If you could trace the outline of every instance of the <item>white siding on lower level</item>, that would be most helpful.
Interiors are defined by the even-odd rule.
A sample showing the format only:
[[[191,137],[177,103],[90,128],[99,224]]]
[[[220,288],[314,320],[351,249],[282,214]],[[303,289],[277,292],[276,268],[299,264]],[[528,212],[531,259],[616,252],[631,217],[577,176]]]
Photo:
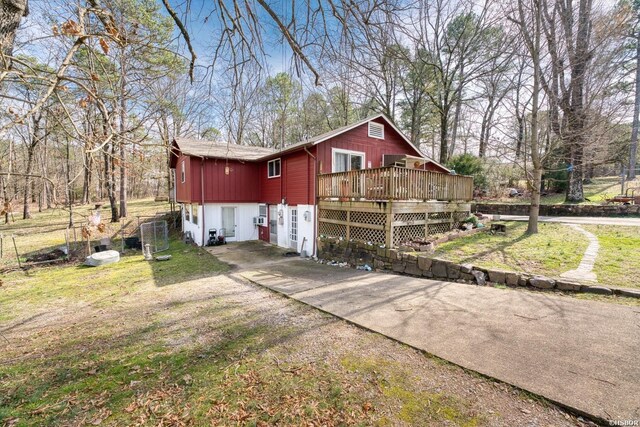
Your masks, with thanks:
[[[222,219],[222,207],[235,207],[235,237],[230,237],[227,231],[228,241],[259,240],[258,228],[253,221],[259,214],[259,204],[255,203],[209,203],[204,206],[198,205],[197,224],[185,219],[185,210],[191,211],[192,205],[182,204],[182,215],[183,231],[190,231],[195,243],[201,246],[207,242],[210,229],[214,228],[218,231],[223,228]],[[313,255],[315,238],[315,227],[316,209],[314,205],[302,205],[292,206],[277,204],[278,220],[277,230],[278,236],[278,246],[294,249],[298,252],[306,251],[307,255]],[[297,209],[298,222],[297,239],[295,243],[291,240],[291,209]],[[194,215],[190,215],[191,220]]]
[[[181,204],[181,211],[183,228],[183,232],[190,232],[192,237],[197,245],[202,245],[202,234],[200,225],[202,218],[202,206],[198,205],[197,219],[198,223],[196,224],[193,223],[193,205],[187,204]],[[187,221],[186,217],[187,212],[189,218]]]
[[[209,229],[216,229],[218,234],[223,227],[222,220],[222,207],[235,208],[235,236],[231,237],[229,232],[227,232],[228,241],[235,241],[258,240],[258,229],[253,223],[253,218],[258,216],[258,203],[237,203],[233,204],[225,203],[209,203],[203,206],[198,205],[197,225],[192,222],[193,214],[189,215],[191,220],[185,220],[185,211],[187,210],[191,213],[192,209],[192,205],[186,204],[182,204],[182,214],[183,232],[189,231],[194,239],[195,243],[200,246],[206,244],[209,234]]]
[[[228,241],[236,241],[259,240],[258,227],[254,225],[253,221],[259,214],[258,203],[211,203],[206,205],[205,210],[205,244],[208,237],[208,230],[214,228],[218,230],[223,229],[222,218],[222,207],[235,208],[235,237],[229,237],[229,230],[227,230]]]

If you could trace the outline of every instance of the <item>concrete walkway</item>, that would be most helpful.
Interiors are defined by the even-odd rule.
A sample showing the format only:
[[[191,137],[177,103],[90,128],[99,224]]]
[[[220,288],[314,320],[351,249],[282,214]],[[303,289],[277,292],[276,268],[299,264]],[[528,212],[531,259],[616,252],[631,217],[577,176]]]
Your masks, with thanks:
[[[574,269],[561,274],[560,277],[570,279],[576,280],[580,282],[597,282],[597,277],[593,270],[600,246],[597,238],[594,234],[587,231],[578,225],[574,224],[569,224],[570,227],[583,234],[589,240],[589,244],[578,267]]]
[[[630,226],[640,227],[640,218],[630,217],[589,217],[551,216],[540,216],[539,219],[542,222],[549,222],[571,224],[598,225]],[[525,215],[500,215],[500,220],[515,221],[528,221],[529,217]]]
[[[640,308],[564,297],[546,293],[510,290],[451,283],[333,267],[298,259],[273,259],[266,263],[259,251],[252,253],[248,247],[236,250],[230,246],[211,250],[218,258],[236,265],[233,276],[248,280],[459,365],[540,395],[580,412],[605,420],[640,420],[640,367],[638,352],[640,348]]]

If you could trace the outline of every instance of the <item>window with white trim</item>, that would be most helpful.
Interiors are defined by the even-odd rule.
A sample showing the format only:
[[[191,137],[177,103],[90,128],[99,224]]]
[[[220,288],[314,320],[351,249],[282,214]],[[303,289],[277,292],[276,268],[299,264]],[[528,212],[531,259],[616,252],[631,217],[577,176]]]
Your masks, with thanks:
[[[185,162],[186,161],[182,160],[181,165],[181,183],[185,183],[186,174],[185,169]]]
[[[368,136],[373,138],[380,139],[384,139],[384,125],[376,122],[370,121],[368,124]]]
[[[281,159],[279,158],[275,159],[268,162],[268,178],[271,178],[280,177],[281,173]]]
[[[364,169],[365,159],[365,153],[353,151],[337,149],[333,149],[332,173],[340,172],[344,172],[352,170],[359,170]]]
[[[191,206],[189,205],[183,205],[184,213],[185,222],[186,221],[190,221],[190,212]]]
[[[267,217],[267,205],[265,204],[260,204],[259,207],[259,216],[262,217]]]

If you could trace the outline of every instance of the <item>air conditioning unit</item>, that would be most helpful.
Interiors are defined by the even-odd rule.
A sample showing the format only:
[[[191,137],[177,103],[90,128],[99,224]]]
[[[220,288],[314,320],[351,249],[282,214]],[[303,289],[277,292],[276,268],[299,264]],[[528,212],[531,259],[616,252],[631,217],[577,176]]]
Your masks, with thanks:
[[[265,226],[266,224],[266,217],[262,216],[258,216],[260,217],[254,217],[253,220],[253,224],[256,226]]]

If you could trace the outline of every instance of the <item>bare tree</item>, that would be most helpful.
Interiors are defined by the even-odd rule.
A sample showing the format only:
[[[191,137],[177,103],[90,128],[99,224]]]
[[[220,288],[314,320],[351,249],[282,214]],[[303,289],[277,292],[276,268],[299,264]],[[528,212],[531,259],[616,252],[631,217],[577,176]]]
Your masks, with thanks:
[[[540,201],[541,185],[543,170],[543,162],[538,132],[539,118],[541,59],[542,17],[542,0],[518,0],[516,23],[530,56],[533,70],[533,80],[531,90],[532,95],[531,106],[531,127],[529,135],[529,150],[533,169],[528,177],[532,193],[529,214],[527,233],[532,234],[538,233],[538,225]]]
[[[635,15],[633,37],[635,44],[635,77],[634,92],[635,90],[633,116],[631,140],[629,154],[629,166],[628,177],[630,180],[635,179],[636,175],[637,152],[638,142],[638,134],[640,126],[640,4],[636,1],[633,5]]]

